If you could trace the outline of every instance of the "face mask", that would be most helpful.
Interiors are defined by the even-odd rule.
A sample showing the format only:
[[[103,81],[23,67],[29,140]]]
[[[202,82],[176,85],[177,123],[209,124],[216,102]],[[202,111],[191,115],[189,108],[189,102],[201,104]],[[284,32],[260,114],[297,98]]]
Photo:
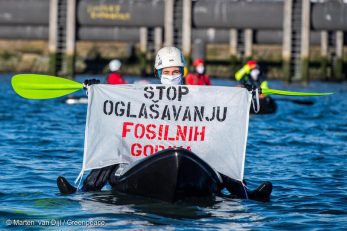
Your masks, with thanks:
[[[196,69],[197,73],[202,74],[204,73],[204,66],[200,65],[196,67]]]
[[[256,80],[254,81],[258,80],[258,76],[260,72],[258,69],[253,69],[250,73],[251,76],[253,80]]]
[[[180,85],[182,80],[182,75],[180,74],[170,75],[166,75],[162,74],[161,77],[161,82],[162,84],[173,85]]]

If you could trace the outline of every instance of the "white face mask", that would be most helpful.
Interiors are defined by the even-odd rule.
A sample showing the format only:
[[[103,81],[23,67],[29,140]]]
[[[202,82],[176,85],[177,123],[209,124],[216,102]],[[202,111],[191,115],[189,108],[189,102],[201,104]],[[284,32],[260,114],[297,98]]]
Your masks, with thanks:
[[[161,77],[161,82],[162,84],[173,85],[180,85],[182,81],[182,75],[180,74],[170,75],[166,75],[162,74]]]
[[[202,74],[204,73],[204,66],[200,65],[196,67],[196,69],[197,73]]]
[[[253,80],[256,80],[254,81],[258,80],[258,76],[260,72],[258,69],[255,69],[251,70],[250,74]]]

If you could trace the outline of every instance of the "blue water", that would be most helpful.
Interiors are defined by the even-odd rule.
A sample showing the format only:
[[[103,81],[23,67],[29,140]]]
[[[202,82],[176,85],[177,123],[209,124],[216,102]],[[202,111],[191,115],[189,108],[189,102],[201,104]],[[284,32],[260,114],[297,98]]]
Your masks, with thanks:
[[[319,98],[312,98],[316,104],[312,106],[300,105],[289,102],[278,101],[278,110],[275,114],[252,116],[250,120],[245,173],[245,178],[250,188],[254,188],[263,181],[272,181],[274,187],[271,201],[267,203],[248,200],[217,198],[213,202],[195,205],[185,203],[171,204],[145,199],[114,196],[106,190],[99,193],[83,193],[65,196],[59,194],[56,184],[56,176],[63,175],[72,182],[81,170],[83,147],[86,105],[66,105],[59,99],[40,101],[27,100],[15,95],[10,85],[10,75],[0,75],[0,82],[0,210],[0,227],[43,229],[53,229],[80,230],[82,226],[93,230],[104,229],[176,229],[180,230],[191,229],[235,229],[240,230],[247,229],[326,230],[347,228],[347,141],[347,84],[325,83],[314,82],[308,87],[293,86],[289,88],[280,82],[270,83],[273,88],[319,91],[335,91],[336,95]],[[213,84],[226,85],[235,84],[229,81],[214,80]],[[34,226],[20,226],[12,225],[15,221],[29,224]],[[86,226],[87,222],[95,222],[96,226]],[[44,226],[40,226],[39,221],[49,222]],[[130,83],[136,79],[128,77]],[[10,227],[6,222],[13,222]]]

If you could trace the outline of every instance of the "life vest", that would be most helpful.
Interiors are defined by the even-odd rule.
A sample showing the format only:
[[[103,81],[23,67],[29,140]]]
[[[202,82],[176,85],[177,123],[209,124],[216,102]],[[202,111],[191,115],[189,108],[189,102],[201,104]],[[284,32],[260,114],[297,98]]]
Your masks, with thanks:
[[[127,84],[128,82],[124,80],[121,74],[117,72],[113,72],[109,73],[106,79],[106,83],[109,84]]]
[[[189,73],[186,78],[186,84],[189,85],[211,85],[210,79],[209,78],[206,74],[190,73]]]

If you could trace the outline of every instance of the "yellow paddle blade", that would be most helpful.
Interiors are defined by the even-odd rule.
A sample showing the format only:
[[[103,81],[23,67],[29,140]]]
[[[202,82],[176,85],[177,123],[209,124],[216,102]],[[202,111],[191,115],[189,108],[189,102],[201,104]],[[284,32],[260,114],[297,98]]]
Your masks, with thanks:
[[[48,99],[55,98],[70,94],[83,88],[83,84],[67,79],[53,76],[34,74],[19,74],[12,77],[11,83],[14,90],[17,94],[24,98],[31,99]]]
[[[311,92],[297,92],[289,91],[279,90],[267,88],[263,89],[262,88],[262,93],[264,93],[266,95],[274,94],[278,95],[289,96],[326,96],[334,94],[335,93],[329,93]]]

